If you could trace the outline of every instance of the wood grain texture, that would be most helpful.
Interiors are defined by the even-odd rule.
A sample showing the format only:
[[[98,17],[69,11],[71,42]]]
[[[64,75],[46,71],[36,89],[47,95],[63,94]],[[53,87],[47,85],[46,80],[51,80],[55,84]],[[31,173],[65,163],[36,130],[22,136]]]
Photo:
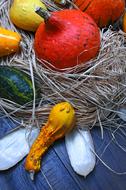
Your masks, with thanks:
[[[126,176],[114,174],[110,171],[98,160],[94,171],[85,179],[75,173],[70,165],[63,138],[54,144],[44,156],[42,162],[41,171],[35,177],[35,181],[31,181],[28,173],[25,171],[24,166],[25,159],[9,170],[0,173],[0,190],[47,190],[98,190],[112,190],[116,189],[118,190],[122,190],[126,189]],[[125,159],[126,153],[121,150],[116,144],[112,142],[108,147],[102,157],[103,160],[110,166],[117,171],[121,172],[126,171],[126,163]],[[92,130],[92,134],[96,150],[99,155],[103,152],[104,148],[111,140],[111,136],[108,130],[104,130],[104,140],[101,139],[99,127]],[[0,119],[0,136],[6,133],[9,128],[9,131],[12,126],[13,128],[12,122],[5,119]],[[126,146],[125,138],[123,135],[117,134],[116,138],[120,144]]]

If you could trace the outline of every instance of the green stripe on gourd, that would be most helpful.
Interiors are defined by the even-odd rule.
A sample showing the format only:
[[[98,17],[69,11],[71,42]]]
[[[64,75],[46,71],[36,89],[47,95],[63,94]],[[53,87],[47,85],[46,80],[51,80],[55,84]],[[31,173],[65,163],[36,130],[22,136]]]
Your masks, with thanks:
[[[24,72],[12,67],[6,66],[0,66],[0,97],[3,98],[10,100],[19,104],[22,105],[33,101],[33,91],[32,82],[29,76],[25,73]],[[36,85],[36,97],[40,97],[38,96],[40,95],[39,90]]]

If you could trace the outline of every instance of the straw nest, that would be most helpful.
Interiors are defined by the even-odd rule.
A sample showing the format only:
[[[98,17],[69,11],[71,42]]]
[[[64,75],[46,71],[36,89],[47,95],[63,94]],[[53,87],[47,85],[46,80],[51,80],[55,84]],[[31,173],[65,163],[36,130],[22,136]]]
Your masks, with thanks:
[[[72,73],[68,70],[62,73],[51,70],[42,66],[36,59],[33,46],[34,36],[32,33],[27,32],[18,29],[14,27],[9,18],[8,11],[12,0],[1,0],[0,5],[0,21],[2,26],[19,32],[22,36],[23,40],[22,45],[22,51],[18,54],[4,58],[1,58],[0,64],[14,66],[28,73],[31,77],[33,84],[34,90],[35,92],[34,82],[36,81],[41,90],[41,99],[37,100],[34,98],[33,104],[29,109],[29,105],[20,106],[9,101],[10,100],[0,99],[0,108],[4,114],[14,119],[22,119],[26,122],[36,121],[38,125],[42,122],[44,122],[47,117],[51,107],[56,103],[63,101],[69,101],[74,107],[76,111],[77,119],[77,126],[81,127],[85,127],[87,126],[91,128],[97,123],[101,125],[104,120],[106,121],[115,118],[117,112],[119,107],[126,103],[126,55],[125,38],[125,34],[121,31],[112,31],[111,28],[101,32],[101,47],[98,56],[94,59],[86,63],[71,69],[72,69]],[[54,10],[58,8],[50,4],[48,5],[50,10]],[[39,102],[35,107],[35,101]],[[44,1],[47,3],[50,1]]]

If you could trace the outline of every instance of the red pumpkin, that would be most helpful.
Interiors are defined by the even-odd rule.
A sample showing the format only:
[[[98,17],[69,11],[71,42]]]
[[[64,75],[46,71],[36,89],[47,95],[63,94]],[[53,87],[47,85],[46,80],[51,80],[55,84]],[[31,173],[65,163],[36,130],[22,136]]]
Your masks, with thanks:
[[[74,0],[74,2],[80,9],[81,10],[89,14],[95,21],[98,25],[100,27],[104,27],[109,25],[110,24],[114,24],[112,23],[119,19],[119,17],[123,14],[125,6],[125,0]]]
[[[51,13],[51,14],[48,18],[48,14],[46,17],[46,21],[45,23],[41,23],[35,35],[35,41],[34,45],[36,54],[39,59],[41,60],[45,60],[50,63],[51,63],[53,67],[57,70],[58,69],[63,69],[75,66],[75,65],[80,64],[87,61],[96,56],[99,50],[100,46],[100,33],[98,28],[96,24],[92,18],[88,15],[79,10],[69,10],[65,9],[67,10],[63,10]]]

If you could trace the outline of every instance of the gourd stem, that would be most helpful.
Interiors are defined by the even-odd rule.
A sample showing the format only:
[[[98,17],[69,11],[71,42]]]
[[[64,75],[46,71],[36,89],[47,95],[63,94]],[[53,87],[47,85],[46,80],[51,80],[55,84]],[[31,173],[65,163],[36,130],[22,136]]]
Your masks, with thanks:
[[[46,10],[40,7],[37,7],[35,11],[38,15],[44,18],[46,22],[50,17],[51,15],[48,10]]]

